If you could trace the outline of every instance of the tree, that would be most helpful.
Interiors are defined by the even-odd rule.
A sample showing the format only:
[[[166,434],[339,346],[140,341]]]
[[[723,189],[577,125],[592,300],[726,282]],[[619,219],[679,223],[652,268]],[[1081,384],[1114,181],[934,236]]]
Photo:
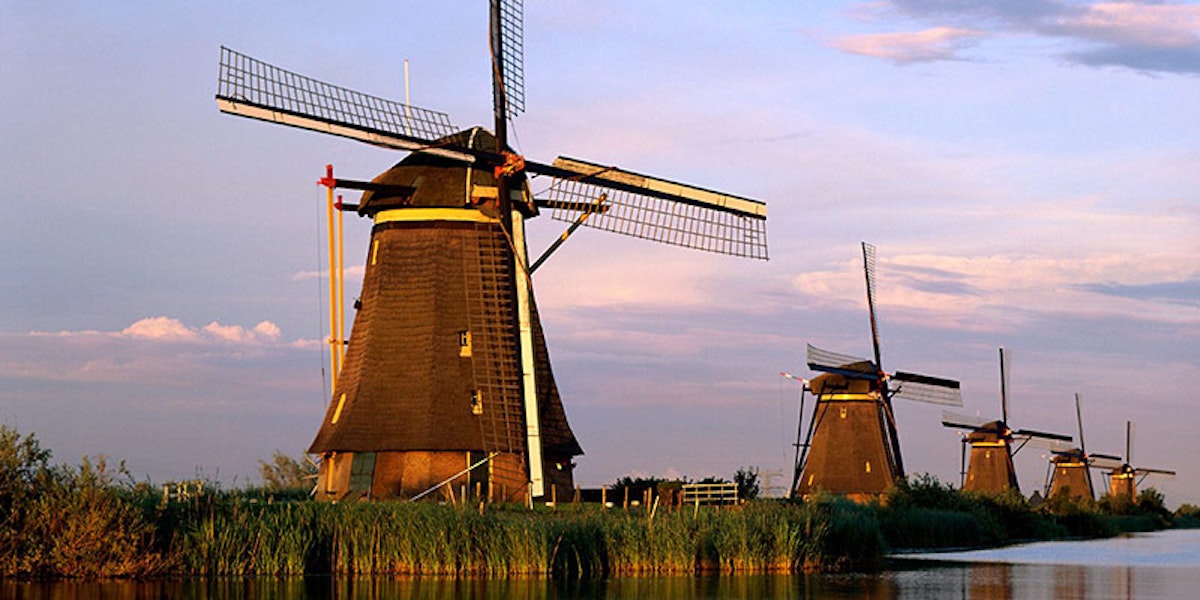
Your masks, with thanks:
[[[297,461],[278,450],[274,450],[270,462],[263,460],[259,460],[259,468],[264,488],[270,491],[276,491],[307,488],[311,487],[310,480],[317,474],[317,468],[308,460]]]
[[[739,468],[735,474],[734,478],[738,491],[738,497],[742,499],[749,500],[755,499],[760,495],[759,472],[758,467],[748,467],[744,468]]]

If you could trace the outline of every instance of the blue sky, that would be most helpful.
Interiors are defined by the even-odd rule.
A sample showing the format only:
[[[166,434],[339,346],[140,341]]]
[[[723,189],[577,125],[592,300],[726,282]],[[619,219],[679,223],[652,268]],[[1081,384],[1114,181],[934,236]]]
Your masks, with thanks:
[[[911,1],[792,3],[530,2],[526,11],[526,113],[513,124],[517,149],[536,160],[570,155],[764,200],[769,205],[770,262],[737,260],[584,230],[537,273],[535,288],[567,412],[585,450],[576,475],[583,484],[605,484],[624,474],[730,476],[740,465],[785,472],[795,431],[797,387],[777,371],[804,373],[804,343],[866,356],[870,351],[858,241],[876,243],[884,366],[961,379],[968,413],[998,413],[997,346],[1014,352],[1011,421],[1021,427],[1074,432],[1073,393],[1082,393],[1089,449],[1121,453],[1126,419],[1136,420],[1135,462],[1179,470],[1175,480],[1154,482],[1173,504],[1200,501],[1200,397],[1200,174],[1200,5],[1193,3]],[[0,421],[37,435],[63,462],[98,453],[125,460],[135,476],[160,481],[202,474],[238,484],[254,479],[256,461],[277,449],[296,455],[310,442],[324,409],[321,268],[323,191],[314,183],[330,162],[341,177],[370,178],[403,156],[350,141],[221,115],[213,104],[220,44],[315,78],[402,100],[404,59],[410,63],[413,104],[448,112],[461,127],[490,122],[485,2],[254,2],[235,7],[203,2],[16,2],[0,5],[0,169],[6,213],[0,230]],[[899,403],[897,413],[906,467],[957,481],[958,434],[940,427],[938,407]],[[1041,486],[1046,462],[1029,448],[1016,459],[1025,491]],[[352,218],[346,233],[348,262],[360,266],[369,226]],[[563,229],[543,217],[530,224],[534,253]]]

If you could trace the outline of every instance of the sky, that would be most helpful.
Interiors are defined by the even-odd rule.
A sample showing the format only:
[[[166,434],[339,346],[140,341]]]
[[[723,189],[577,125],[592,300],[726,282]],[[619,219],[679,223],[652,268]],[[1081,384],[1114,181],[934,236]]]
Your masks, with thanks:
[[[1135,421],[1134,464],[1178,470],[1176,478],[1146,481],[1165,493],[1169,507],[1200,499],[1200,168],[1200,3],[920,0],[736,3],[528,1],[525,6],[525,112],[509,128],[517,151],[545,163],[562,154],[762,200],[768,204],[769,262],[695,252],[583,228],[538,272],[533,283],[566,413],[586,453],[577,459],[577,482],[597,486],[624,476],[731,477],[739,467],[757,467],[770,487],[787,487],[801,387],[778,372],[806,375],[804,344],[866,357],[871,351],[859,242],[876,244],[878,313],[884,367],[961,380],[966,414],[999,415],[998,346],[1012,353],[1010,421],[1013,426],[1075,434],[1074,394],[1080,394],[1088,450],[1122,454],[1125,420]],[[257,463],[276,450],[298,457],[314,437],[328,401],[323,340],[323,189],[315,184],[329,162],[340,177],[368,180],[404,155],[340,138],[222,115],[214,104],[220,45],[331,83],[402,101],[407,59],[412,104],[448,113],[462,128],[491,122],[486,2],[53,2],[9,0],[0,7],[0,177],[5,214],[0,228],[0,423],[34,435],[63,463],[101,454],[124,461],[135,479],[157,482],[203,477],[231,486],[257,483]],[[959,435],[939,425],[941,407],[897,401],[896,414],[906,469],[958,483]],[[349,299],[356,295],[370,224],[351,217],[346,230]],[[1015,458],[1027,494],[1045,483],[1045,451],[1029,447]],[[531,254],[538,254],[565,226],[544,216],[529,223]]]

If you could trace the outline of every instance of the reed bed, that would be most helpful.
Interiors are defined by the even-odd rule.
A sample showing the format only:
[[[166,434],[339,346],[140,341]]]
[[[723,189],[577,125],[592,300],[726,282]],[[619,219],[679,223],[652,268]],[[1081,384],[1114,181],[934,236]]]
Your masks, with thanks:
[[[555,511],[492,506],[467,508],[428,504],[375,502],[338,505],[306,502],[210,510],[181,524],[168,552],[181,575],[220,576],[331,574],[347,575],[370,574],[470,577],[542,576],[585,578],[621,575],[814,571],[879,568],[883,553],[878,525],[868,510],[849,503],[833,501],[807,504],[752,503],[739,508],[641,512],[572,505]],[[845,543],[848,530],[866,532],[851,543]]]

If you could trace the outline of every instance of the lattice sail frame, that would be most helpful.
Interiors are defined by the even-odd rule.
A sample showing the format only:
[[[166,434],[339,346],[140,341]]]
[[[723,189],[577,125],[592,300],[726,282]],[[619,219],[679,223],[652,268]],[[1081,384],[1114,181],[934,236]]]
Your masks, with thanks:
[[[957,381],[899,371],[890,376],[892,397],[947,406],[962,406],[962,399],[959,381]],[[882,376],[873,362],[867,359],[826,350],[807,344],[807,360],[809,367],[813,369],[867,379],[874,379]]]
[[[741,257],[767,260],[768,256],[766,236],[766,204],[756,201],[572,159],[561,157],[554,161],[554,167],[571,170],[603,181],[599,183],[558,177],[544,195],[554,220],[573,222],[585,211],[582,207],[595,206],[600,196],[606,196],[599,210],[586,210],[592,214],[581,225],[588,227],[676,246]],[[655,195],[611,187],[606,182],[653,191]]]
[[[523,61],[524,48],[523,41],[523,0],[490,0],[499,4],[502,50],[502,63],[500,67],[504,84],[503,92],[506,101],[507,117],[511,119],[525,112],[524,72]]]
[[[427,146],[429,142],[458,132],[447,114],[401,103],[327,83],[280,68],[222,46],[217,97],[222,111],[347,137],[398,149],[412,150]]]

